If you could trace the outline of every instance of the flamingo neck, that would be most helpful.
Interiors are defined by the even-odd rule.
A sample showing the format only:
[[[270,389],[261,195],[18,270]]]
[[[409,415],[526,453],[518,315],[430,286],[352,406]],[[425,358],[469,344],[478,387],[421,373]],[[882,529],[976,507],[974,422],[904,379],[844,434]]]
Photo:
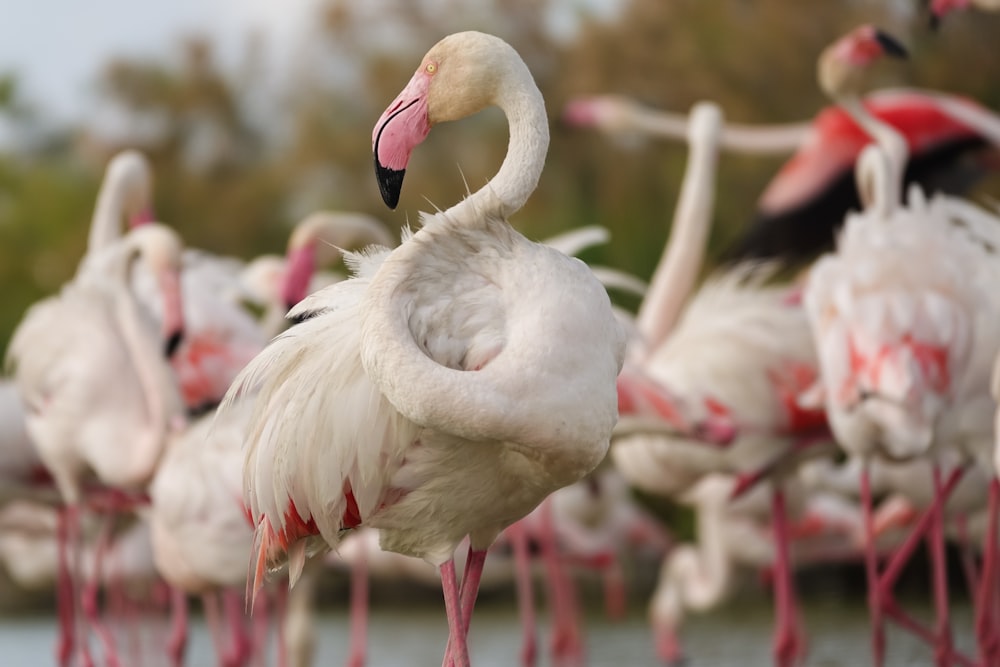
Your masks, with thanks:
[[[651,279],[649,288],[637,314],[637,327],[647,343],[646,349],[652,352],[661,344],[678,321],[685,302],[693,288],[702,263],[713,211],[716,169],[718,158],[718,133],[691,139],[689,157],[669,237],[660,261]]]
[[[100,190],[92,219],[88,237],[87,254],[90,255],[99,252],[121,237],[124,212],[124,188],[117,178],[106,179]]]
[[[507,154],[498,172],[486,185],[446,211],[447,216],[459,219],[480,219],[485,216],[495,215],[505,219],[521,208],[536,187],[544,165],[549,142],[549,129],[544,100],[524,62],[510,63],[499,89],[495,103],[507,116],[510,132]]]
[[[147,426],[139,438],[129,444],[128,452],[122,455],[129,457],[131,472],[128,478],[136,480],[147,480],[151,477],[160,458],[166,438],[168,427],[167,406],[169,402],[168,386],[171,382],[169,368],[165,362],[160,362],[162,352],[158,341],[141,312],[135,296],[130,288],[130,271],[132,262],[127,258],[134,257],[135,250],[128,245],[120,267],[120,273],[114,281],[115,313],[118,326],[129,358],[141,388],[147,421]]]
[[[889,170],[884,187],[884,191],[879,196],[885,195],[885,202],[895,207],[900,200],[904,173],[909,153],[908,145],[905,138],[894,128],[871,114],[857,95],[842,96],[837,101],[847,114],[876,142],[887,158]]]

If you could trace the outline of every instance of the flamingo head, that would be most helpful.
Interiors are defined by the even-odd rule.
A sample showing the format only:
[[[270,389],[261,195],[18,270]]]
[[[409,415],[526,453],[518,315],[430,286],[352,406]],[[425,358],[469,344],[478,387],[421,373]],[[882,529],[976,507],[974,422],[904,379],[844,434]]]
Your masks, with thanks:
[[[501,51],[516,55],[512,47],[497,37],[473,31],[454,33],[442,39],[429,50],[409,82],[377,121],[372,136],[376,176],[383,199],[391,209],[397,206],[405,170],[412,150],[426,138],[432,126],[440,122],[457,120],[473,114],[495,103],[508,62]]]
[[[628,119],[634,103],[625,98],[614,95],[601,95],[597,96],[574,98],[564,107],[563,118],[568,124],[578,127],[593,127],[610,132],[617,132],[627,129],[629,125]]]
[[[308,241],[296,244],[290,241],[286,257],[285,270],[282,280],[281,297],[285,306],[290,309],[298,303],[307,295],[311,279],[315,270],[317,239],[308,239]]]
[[[129,235],[134,241],[138,256],[147,264],[156,281],[163,301],[162,334],[165,343],[164,352],[168,358],[172,357],[182,343],[184,328],[184,321],[180,279],[182,244],[178,235],[168,227],[160,224],[151,223],[135,229]]]
[[[134,150],[125,150],[115,155],[107,165],[105,180],[120,183],[120,191],[123,197],[122,208],[131,229],[155,220],[152,207],[153,178],[151,167],[147,159],[141,152]]]
[[[856,28],[832,44],[821,54],[818,65],[818,76],[822,90],[832,97],[857,93],[864,87],[867,74],[873,64],[884,56],[904,59],[908,56],[907,51],[897,39],[872,25],[866,24]]]
[[[939,26],[941,21],[950,13],[954,11],[967,9],[970,5],[970,0],[931,0],[930,5],[930,27],[936,30]]]

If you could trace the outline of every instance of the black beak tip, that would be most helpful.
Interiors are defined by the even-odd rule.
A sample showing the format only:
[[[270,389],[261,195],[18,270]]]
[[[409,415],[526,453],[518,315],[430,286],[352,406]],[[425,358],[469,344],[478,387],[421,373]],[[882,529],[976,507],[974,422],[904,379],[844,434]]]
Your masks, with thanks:
[[[375,167],[376,177],[381,195],[385,203],[390,209],[395,210],[398,204],[403,180],[405,174],[405,170],[396,170],[381,166],[376,156],[374,161]]]
[[[171,359],[178,349],[182,341],[183,335],[183,331],[172,332],[166,341],[164,350],[166,358]]]
[[[905,47],[896,38],[881,30],[877,30],[875,37],[876,40],[887,55],[903,59],[907,59],[909,55]]]

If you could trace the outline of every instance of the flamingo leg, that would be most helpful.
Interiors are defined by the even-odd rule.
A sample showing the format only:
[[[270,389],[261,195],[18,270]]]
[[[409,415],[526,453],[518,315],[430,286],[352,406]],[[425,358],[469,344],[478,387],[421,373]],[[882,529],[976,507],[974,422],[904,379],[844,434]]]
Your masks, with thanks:
[[[288,606],[288,587],[285,585],[278,585],[275,590],[275,611],[276,623],[277,663],[278,667],[289,667],[288,654],[288,646],[286,634],[286,625]]]
[[[367,563],[367,553],[363,540],[359,547],[359,555],[351,569],[350,635],[348,667],[363,667],[366,661],[368,608],[369,600],[369,579]]]
[[[180,667],[184,664],[188,639],[188,624],[187,595],[181,590],[173,587],[170,592],[171,598],[171,608],[172,616],[171,629],[167,642],[167,653],[173,666]]]
[[[929,539],[933,568],[933,577],[934,599],[937,619],[936,628],[937,640],[934,645],[936,665],[947,667],[950,663],[949,657],[952,649],[952,636],[950,627],[948,585],[947,581],[944,524],[944,507],[942,503],[935,503],[933,509],[933,519]],[[933,482],[935,498],[941,497],[943,487],[939,465],[933,465]]]
[[[605,612],[608,619],[617,621],[623,619],[626,613],[627,602],[624,575],[619,554],[613,553],[607,565],[603,569],[603,582],[605,605]]]
[[[997,583],[997,522],[1000,518],[1000,479],[994,477],[990,483],[988,505],[988,517],[984,548],[982,570],[975,598],[975,627],[980,656],[984,665],[995,664],[998,657],[998,650],[997,619],[994,613]]]
[[[775,482],[775,486],[772,495],[772,518],[775,555],[774,591],[776,611],[776,625],[773,649],[775,662],[778,667],[790,667],[796,663],[804,652],[804,642],[798,627],[799,621],[789,553],[789,534],[784,493],[779,483]]]
[[[449,629],[449,642],[446,652],[446,658],[454,661],[455,667],[470,667],[469,655],[463,625],[457,578],[453,559],[450,559],[439,567],[442,583],[442,590],[444,598]]]
[[[60,631],[56,649],[56,657],[60,667],[70,667],[75,641],[75,621],[74,616],[75,602],[72,578],[70,567],[70,524],[72,508],[66,506],[58,514],[57,537],[58,561],[57,590],[57,601],[59,625]]]
[[[885,633],[882,615],[884,604],[881,598],[881,584],[878,568],[878,559],[875,538],[872,495],[870,485],[870,466],[866,460],[861,473],[860,484],[860,500],[862,508],[865,534],[864,552],[868,591],[868,602],[872,628],[872,645],[873,667],[880,667],[884,664],[885,642]]]
[[[517,521],[507,529],[507,535],[511,542],[515,563],[518,604],[522,627],[522,637],[521,660],[522,667],[534,667],[537,660],[537,639],[530,558],[527,532],[522,521]]]
[[[467,639],[472,615],[476,600],[486,556],[486,550],[476,550],[470,545],[466,561],[459,593],[462,612],[463,633]],[[442,667],[451,667],[453,663],[450,654],[451,639],[449,641],[449,648],[446,652],[446,656]]]
[[[228,620],[232,641],[227,664],[233,667],[242,667],[247,664],[252,652],[252,646],[251,641],[247,636],[245,624],[245,603],[242,595],[232,590],[224,590],[222,594],[224,612]],[[264,614],[267,610],[261,610]],[[267,598],[263,595],[262,600]]]
[[[584,660],[584,653],[577,614],[577,608],[573,584],[559,555],[550,497],[540,504],[540,524],[539,539],[542,560],[545,565],[549,588],[553,620],[551,647],[555,664],[582,664]]]
[[[101,517],[101,526],[94,547],[93,570],[88,581],[84,585],[81,601],[83,611],[86,619],[98,638],[104,649],[105,657],[109,667],[120,667],[120,661],[118,657],[114,639],[110,631],[100,617],[99,595],[104,555],[109,548],[114,521],[114,514],[108,513]]]
[[[202,600],[206,622],[212,639],[216,654],[220,665],[226,665],[225,652],[225,644],[223,636],[222,619],[220,608],[218,592],[211,592],[203,595]]]

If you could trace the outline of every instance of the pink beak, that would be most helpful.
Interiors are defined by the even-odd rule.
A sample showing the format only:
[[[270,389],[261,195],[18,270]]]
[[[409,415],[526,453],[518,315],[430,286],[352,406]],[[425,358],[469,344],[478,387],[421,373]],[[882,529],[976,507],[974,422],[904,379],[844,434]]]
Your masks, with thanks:
[[[299,302],[307,295],[309,284],[315,270],[315,243],[310,243],[290,251],[286,260],[286,268],[281,291],[281,296],[286,307],[290,309]]]
[[[430,130],[427,108],[427,99],[430,76],[421,70],[416,72],[407,85],[378,120],[373,131],[373,148],[376,177],[384,201],[389,208],[396,209],[406,168],[413,148],[425,139]]]
[[[130,228],[136,228],[155,221],[155,216],[152,207],[146,207],[130,218],[129,223]]]
[[[594,126],[597,122],[597,114],[595,108],[595,103],[592,99],[586,98],[579,98],[570,101],[566,106],[563,113],[563,117],[566,122],[574,126],[583,127]]]
[[[159,276],[159,284],[163,301],[162,335],[165,342],[165,354],[167,358],[171,358],[179,347],[183,337],[184,323],[180,279],[179,273],[175,271],[164,271]]]

